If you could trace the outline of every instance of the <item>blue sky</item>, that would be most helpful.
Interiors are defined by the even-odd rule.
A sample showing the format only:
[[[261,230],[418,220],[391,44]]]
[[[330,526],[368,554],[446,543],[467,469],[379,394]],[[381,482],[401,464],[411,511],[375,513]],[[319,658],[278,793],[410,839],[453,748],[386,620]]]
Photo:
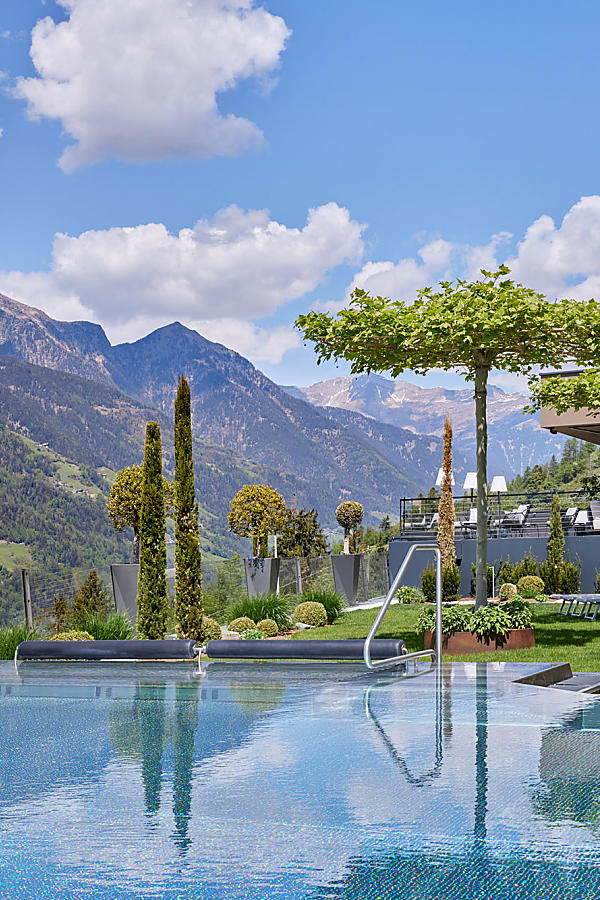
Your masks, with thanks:
[[[0,11],[0,129],[1,228],[0,291],[62,318],[90,318],[103,324],[112,340],[132,340],[175,318],[242,352],[277,382],[304,384],[347,371],[346,365],[316,367],[313,350],[302,347],[290,326],[297,314],[314,306],[339,309],[352,283],[378,293],[411,298],[416,289],[448,275],[475,273],[480,265],[510,260],[519,279],[551,295],[600,296],[600,178],[597,159],[600,7],[589,2],[506,2],[502,4],[328,0],[318,2],[190,0],[84,0],[5,0]],[[460,385],[458,376],[433,373],[426,382]]]

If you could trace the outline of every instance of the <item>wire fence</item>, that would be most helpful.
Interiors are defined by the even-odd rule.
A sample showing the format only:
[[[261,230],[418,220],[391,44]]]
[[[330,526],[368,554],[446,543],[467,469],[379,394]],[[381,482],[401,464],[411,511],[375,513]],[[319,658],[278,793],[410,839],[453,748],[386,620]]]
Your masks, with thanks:
[[[276,590],[292,599],[309,591],[336,591],[343,594],[342,586],[336,582],[331,556],[279,558],[279,577]],[[61,596],[70,607],[78,591],[89,574],[89,569],[73,569],[63,573],[47,572],[32,568],[29,572],[30,594],[34,623],[44,623],[51,613],[55,598]],[[234,601],[249,596],[248,581],[243,557],[234,557],[221,563],[209,562],[203,565],[203,584],[208,607],[226,607]],[[344,598],[349,605],[359,604],[384,596],[389,588],[388,549],[368,552],[359,555],[358,579],[352,596]],[[0,627],[25,622],[24,591],[21,570],[0,574]],[[114,604],[113,587],[110,566],[97,566],[96,570],[109,596]],[[172,603],[175,591],[174,576],[170,570],[167,579],[168,594]]]

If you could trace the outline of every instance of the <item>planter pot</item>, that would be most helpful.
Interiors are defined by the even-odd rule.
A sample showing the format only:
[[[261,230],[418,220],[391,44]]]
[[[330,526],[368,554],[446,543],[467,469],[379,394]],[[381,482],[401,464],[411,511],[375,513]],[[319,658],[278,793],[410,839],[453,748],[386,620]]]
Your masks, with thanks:
[[[333,554],[331,558],[334,580],[335,591],[345,597],[349,606],[357,605],[358,591],[360,568],[362,554]]]
[[[137,619],[137,591],[139,568],[139,564],[119,564],[110,566],[116,610],[127,614],[134,624]]]
[[[442,645],[443,652],[456,655],[464,654],[493,652],[499,650],[514,650],[531,648],[535,646],[535,632],[533,628],[513,629],[509,631],[503,641],[497,640],[487,641],[478,639],[476,635],[470,632],[458,632],[451,635],[443,634]],[[424,649],[431,649],[435,648],[435,632],[425,630],[424,637]]]
[[[245,571],[247,584],[248,596],[251,597],[266,593],[278,593],[280,566],[281,561],[280,558],[266,558],[257,557],[244,560]]]

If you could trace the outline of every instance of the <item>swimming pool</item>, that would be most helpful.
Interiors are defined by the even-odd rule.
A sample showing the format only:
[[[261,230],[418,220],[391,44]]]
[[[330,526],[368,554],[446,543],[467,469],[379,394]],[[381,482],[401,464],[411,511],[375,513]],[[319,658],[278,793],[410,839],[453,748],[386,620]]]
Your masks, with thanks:
[[[367,674],[361,666],[211,665],[202,677],[189,665],[31,664],[0,664],[0,898],[132,898],[264,900],[268,898],[454,900],[478,898],[598,898],[600,894],[600,701],[561,691],[513,684],[513,679],[537,667],[482,663],[444,664],[441,672],[404,680],[394,672]]]

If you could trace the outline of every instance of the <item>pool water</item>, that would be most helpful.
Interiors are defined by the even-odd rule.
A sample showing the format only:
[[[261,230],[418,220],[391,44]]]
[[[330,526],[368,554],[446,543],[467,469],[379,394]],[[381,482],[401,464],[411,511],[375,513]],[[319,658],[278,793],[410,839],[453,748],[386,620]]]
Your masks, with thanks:
[[[497,898],[579,900],[600,898],[600,698],[515,684],[514,679],[537,667],[508,664],[444,664],[442,670],[408,680],[393,672],[372,674],[350,665],[211,664],[201,676],[192,665],[76,664],[0,664],[0,898],[131,898],[264,900],[268,898],[450,900]]]

